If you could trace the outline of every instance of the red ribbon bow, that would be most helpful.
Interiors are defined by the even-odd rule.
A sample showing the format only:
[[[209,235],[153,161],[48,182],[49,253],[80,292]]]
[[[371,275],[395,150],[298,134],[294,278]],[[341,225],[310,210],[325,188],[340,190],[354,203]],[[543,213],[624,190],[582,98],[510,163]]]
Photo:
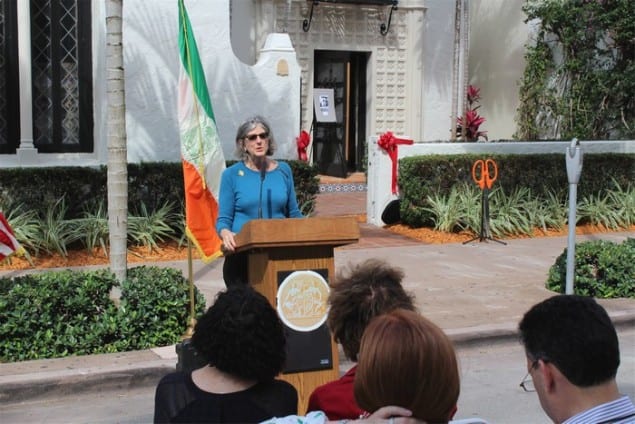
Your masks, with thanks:
[[[389,131],[379,136],[378,145],[387,152],[392,162],[392,177],[391,186],[393,195],[398,193],[397,181],[398,145],[412,145],[414,140],[397,138]]]
[[[306,150],[310,142],[310,137],[309,133],[304,130],[302,130],[300,134],[296,139],[297,148],[299,160],[304,161],[308,161]]]

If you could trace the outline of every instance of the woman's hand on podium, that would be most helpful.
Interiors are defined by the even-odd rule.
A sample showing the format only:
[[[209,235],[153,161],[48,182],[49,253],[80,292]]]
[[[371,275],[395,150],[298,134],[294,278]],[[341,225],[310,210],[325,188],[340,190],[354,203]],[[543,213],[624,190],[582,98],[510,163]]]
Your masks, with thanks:
[[[222,243],[221,250],[225,253],[229,252],[232,253],[234,252],[236,247],[235,238],[235,233],[234,233],[227,229],[223,229],[220,233]]]

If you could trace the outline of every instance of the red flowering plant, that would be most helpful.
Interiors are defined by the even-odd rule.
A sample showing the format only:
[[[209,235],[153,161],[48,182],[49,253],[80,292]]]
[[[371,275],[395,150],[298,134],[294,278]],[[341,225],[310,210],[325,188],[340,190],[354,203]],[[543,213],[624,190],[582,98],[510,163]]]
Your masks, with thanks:
[[[306,150],[310,143],[310,136],[308,132],[303,129],[300,134],[296,139],[298,155],[299,160],[307,162],[308,160],[307,152]]]
[[[470,85],[467,92],[467,98],[468,106],[463,117],[457,117],[457,138],[463,138],[467,141],[473,142],[478,141],[481,137],[488,141],[487,132],[479,130],[481,124],[487,120],[478,114],[477,109],[481,106],[479,105],[480,95],[480,89],[474,86]]]

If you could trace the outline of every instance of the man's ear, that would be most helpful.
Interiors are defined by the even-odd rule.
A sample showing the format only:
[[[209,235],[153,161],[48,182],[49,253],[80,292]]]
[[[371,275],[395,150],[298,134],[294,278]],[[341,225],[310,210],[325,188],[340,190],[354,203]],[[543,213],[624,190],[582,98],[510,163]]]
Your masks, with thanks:
[[[559,381],[564,377],[562,374],[554,364],[549,362],[545,362],[541,360],[541,365],[538,370],[541,376],[542,383],[546,392],[551,393],[556,390]]]

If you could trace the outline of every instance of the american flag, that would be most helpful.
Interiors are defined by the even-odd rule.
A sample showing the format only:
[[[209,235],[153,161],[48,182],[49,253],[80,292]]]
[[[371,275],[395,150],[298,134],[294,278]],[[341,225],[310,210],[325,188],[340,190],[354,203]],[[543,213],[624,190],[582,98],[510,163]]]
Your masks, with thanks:
[[[13,254],[24,254],[25,251],[16,239],[14,233],[5,217],[1,211],[0,213],[0,262],[7,258]]]

